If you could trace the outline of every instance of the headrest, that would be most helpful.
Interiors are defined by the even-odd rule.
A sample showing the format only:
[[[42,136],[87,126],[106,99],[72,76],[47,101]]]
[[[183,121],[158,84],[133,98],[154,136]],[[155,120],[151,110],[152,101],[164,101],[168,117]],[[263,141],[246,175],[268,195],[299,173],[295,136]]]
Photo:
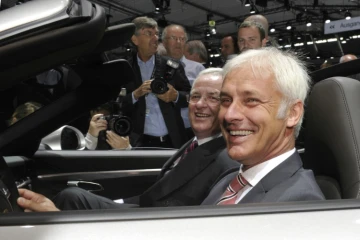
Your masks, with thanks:
[[[359,125],[360,121],[360,82],[353,79],[342,77],[333,77],[315,84],[309,98],[306,110],[305,148],[304,167],[313,169],[316,176],[321,175],[330,177],[335,179],[340,184],[342,198],[357,198],[359,195],[359,186],[360,176],[359,172],[360,158],[360,129]]]

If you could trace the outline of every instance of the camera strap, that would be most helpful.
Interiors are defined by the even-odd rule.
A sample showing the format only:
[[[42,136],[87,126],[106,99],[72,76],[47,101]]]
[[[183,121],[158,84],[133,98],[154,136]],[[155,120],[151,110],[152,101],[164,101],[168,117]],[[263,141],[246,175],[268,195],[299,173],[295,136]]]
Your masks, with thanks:
[[[154,79],[156,75],[157,76],[160,76],[159,72],[157,72],[155,71],[159,68],[157,67],[160,66],[161,62],[161,57],[159,55],[155,54],[155,62],[152,74],[150,79]]]

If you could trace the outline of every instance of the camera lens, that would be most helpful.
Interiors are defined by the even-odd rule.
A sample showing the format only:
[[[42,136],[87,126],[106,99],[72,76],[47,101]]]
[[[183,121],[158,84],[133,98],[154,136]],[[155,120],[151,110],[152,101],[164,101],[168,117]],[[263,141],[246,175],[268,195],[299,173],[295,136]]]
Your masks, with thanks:
[[[112,119],[114,120],[110,123],[113,131],[117,134],[121,136],[126,136],[130,134],[131,130],[132,127],[130,118],[123,116],[120,117]]]
[[[157,79],[156,79],[152,81],[150,86],[153,93],[158,94],[162,94],[168,91],[167,83],[165,81]]]

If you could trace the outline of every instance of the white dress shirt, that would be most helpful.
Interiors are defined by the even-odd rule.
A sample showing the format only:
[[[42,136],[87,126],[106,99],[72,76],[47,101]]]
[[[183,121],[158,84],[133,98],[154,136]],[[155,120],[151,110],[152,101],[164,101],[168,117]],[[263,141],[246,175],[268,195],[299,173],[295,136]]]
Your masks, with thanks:
[[[254,186],[260,182],[262,178],[263,178],[270,172],[279,165],[292,155],[296,150],[294,147],[293,149],[282,154],[276,157],[259,164],[245,171],[242,170],[242,166],[240,167],[240,171],[239,171],[244,178],[250,183],[247,185],[238,192],[237,196],[236,203],[240,202],[241,199],[245,197],[247,193],[251,191]]]

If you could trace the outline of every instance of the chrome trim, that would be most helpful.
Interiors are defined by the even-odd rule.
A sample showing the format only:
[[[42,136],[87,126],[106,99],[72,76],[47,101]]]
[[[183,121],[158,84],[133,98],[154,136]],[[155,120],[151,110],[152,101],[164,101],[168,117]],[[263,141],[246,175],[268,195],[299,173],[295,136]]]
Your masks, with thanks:
[[[19,33],[55,22],[65,19],[69,18],[67,11],[68,7],[72,4],[73,0],[33,0],[20,5],[1,11],[0,18],[0,40]]]
[[[55,174],[51,174],[39,175],[37,178],[40,180],[45,180],[43,181],[50,180],[85,180],[89,181],[99,179],[120,178],[138,176],[156,176],[160,173],[161,169],[143,169],[141,170],[124,170],[108,171],[86,172],[63,173]]]
[[[98,191],[103,191],[104,189],[102,185],[98,183],[91,182],[85,181],[68,181],[67,184],[70,187],[79,187],[91,192]],[[98,187],[98,189],[89,189],[91,190],[82,187],[81,185],[85,185],[94,186]]]

